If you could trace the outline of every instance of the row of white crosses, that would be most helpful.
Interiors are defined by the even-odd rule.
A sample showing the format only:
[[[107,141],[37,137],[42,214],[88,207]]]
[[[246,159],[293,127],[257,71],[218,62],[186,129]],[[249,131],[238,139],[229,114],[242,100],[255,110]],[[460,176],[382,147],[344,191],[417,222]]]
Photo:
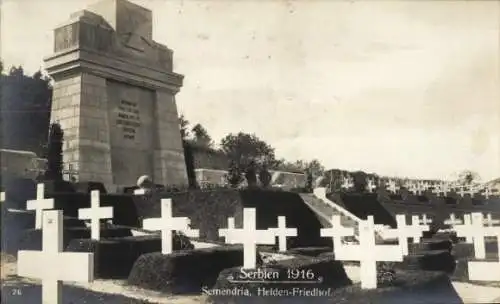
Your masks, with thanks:
[[[261,235],[261,231],[256,229],[256,208],[244,208],[244,220],[242,229],[236,229],[233,216],[228,218],[228,228],[219,229],[219,236],[224,237],[227,244],[237,244],[239,239],[244,239],[243,243],[244,247],[244,268],[255,268],[255,244],[275,244],[275,237],[278,236],[279,242],[279,251],[286,251],[286,237],[293,237],[297,236],[297,228],[286,228],[286,218],[283,216],[278,216],[278,227],[265,230]],[[161,217],[146,219],[142,222],[144,230],[161,231],[162,235],[162,254],[169,254],[173,252],[172,239],[172,231],[181,231],[190,237],[199,237],[199,230],[190,228],[191,221],[186,217],[172,217],[172,203],[171,199],[161,199]]]
[[[474,245],[474,255],[475,259],[486,259],[485,242],[485,237],[497,237],[497,249],[500,255],[500,226],[493,226],[498,223],[499,225],[500,221],[492,219],[491,214],[485,219],[482,213],[476,212],[464,215],[464,224],[456,224],[452,227],[456,232],[458,237],[467,237],[473,241]],[[500,281],[500,257],[498,261],[469,261],[468,264],[469,280],[484,281]],[[449,219],[451,223],[455,216],[452,213],[453,218]]]
[[[100,240],[100,219],[113,219],[113,207],[100,207],[100,195],[98,190],[91,190],[91,204],[90,208],[82,208],[78,210],[78,218],[82,220],[91,220],[91,239]],[[44,183],[37,184],[37,190],[36,199],[27,201],[27,210],[35,210],[35,229],[42,229],[43,213],[46,210],[54,209],[54,199],[45,198]]]

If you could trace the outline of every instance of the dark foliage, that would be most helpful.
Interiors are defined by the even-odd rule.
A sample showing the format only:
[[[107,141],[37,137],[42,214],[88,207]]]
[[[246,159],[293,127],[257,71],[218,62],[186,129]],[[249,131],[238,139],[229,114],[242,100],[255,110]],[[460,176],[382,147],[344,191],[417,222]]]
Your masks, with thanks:
[[[235,245],[174,252],[168,255],[163,255],[159,253],[144,254],[138,258],[133,267],[128,278],[128,284],[152,290],[173,293],[199,293],[202,287],[210,286],[214,285],[219,273],[226,268],[239,266],[243,264],[243,250],[242,246]],[[256,259],[258,264],[262,264],[258,253]]]
[[[110,238],[107,239],[103,238],[99,241],[88,239],[73,239],[69,244],[66,250],[74,252],[94,252],[94,274],[95,278],[112,279],[126,279],[129,275],[135,262],[141,255],[150,253],[161,252],[161,237],[157,235],[151,236],[137,236],[135,237],[129,236]],[[173,246],[174,250],[186,250],[195,248],[185,236],[173,233]]]
[[[258,187],[257,186],[256,166],[255,162],[251,161],[250,163],[245,170],[245,178],[247,182],[247,186],[250,188]]]
[[[183,141],[183,145],[185,162],[186,166],[188,181],[190,187],[193,188],[197,188],[198,186],[196,178],[195,167],[193,151],[192,145],[189,145],[184,139]]]
[[[92,190],[97,190],[102,194],[106,194],[107,192],[105,187],[103,183],[101,182],[94,182],[91,181],[87,182],[79,182],[73,183],[75,190],[75,192],[84,193],[91,193]]]
[[[236,188],[243,182],[243,172],[240,166],[234,161],[230,161],[230,163],[227,175],[226,174],[226,179],[228,183],[231,187]]]
[[[360,304],[383,303],[406,303],[407,299],[419,299],[419,303],[429,303],[430,297],[426,295],[428,290],[439,289],[447,293],[453,302],[460,300],[453,287],[447,275],[440,271],[406,270],[397,270],[390,271],[390,275],[385,277],[390,278],[388,284],[376,289],[361,290],[359,283],[335,290],[333,296],[329,298],[329,302],[323,303],[349,303]],[[378,273],[381,277],[385,273],[382,269]],[[412,296],[408,297],[411,292]]]
[[[452,273],[455,269],[455,259],[453,255],[447,250],[443,250],[439,251],[429,251],[424,253],[418,254],[413,254],[405,256],[402,263],[394,263],[394,267],[399,269],[416,270],[441,271],[448,273]]]
[[[307,170],[306,180],[305,191],[309,193],[311,193],[313,190],[313,176],[312,172],[308,171]]]
[[[21,235],[21,239],[19,243],[19,250],[42,250],[42,230],[36,229],[28,229]],[[77,239],[89,239],[91,235],[90,228],[84,227],[73,227],[69,226],[64,228],[63,237],[63,248],[66,248],[71,241]],[[111,227],[107,227],[101,226],[101,238],[131,236],[130,229],[125,228]]]
[[[296,247],[298,248],[293,248],[289,250],[288,249],[288,253],[293,254],[308,256],[315,257],[319,256],[321,254],[326,253],[330,254],[334,251],[332,247]]]
[[[272,178],[272,177],[267,167],[267,166],[264,165],[261,169],[259,173],[259,179],[260,183],[263,188],[269,188],[271,184]]]
[[[63,139],[64,133],[59,123],[53,123],[50,127],[49,133],[47,153],[47,170],[45,173],[45,179],[52,180],[62,180],[63,160],[62,150],[63,144]]]
[[[0,113],[1,117],[0,122],[1,132],[0,144],[2,148],[11,149],[33,151],[39,156],[44,155],[44,147],[47,142],[49,127],[51,105],[52,89],[49,83],[49,79],[45,77],[31,77],[24,75],[22,67],[11,69],[10,75],[0,75],[0,90],[1,98]]]

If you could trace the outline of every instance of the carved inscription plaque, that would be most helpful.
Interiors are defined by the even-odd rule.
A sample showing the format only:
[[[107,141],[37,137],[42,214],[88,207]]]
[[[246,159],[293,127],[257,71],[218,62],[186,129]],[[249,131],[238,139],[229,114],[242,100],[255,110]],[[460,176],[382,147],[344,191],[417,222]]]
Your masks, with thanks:
[[[118,113],[118,117],[115,123],[122,128],[123,134],[123,139],[133,140],[136,138],[137,130],[141,126],[140,113],[137,103],[124,100],[121,100],[120,104],[118,107],[119,112]]]

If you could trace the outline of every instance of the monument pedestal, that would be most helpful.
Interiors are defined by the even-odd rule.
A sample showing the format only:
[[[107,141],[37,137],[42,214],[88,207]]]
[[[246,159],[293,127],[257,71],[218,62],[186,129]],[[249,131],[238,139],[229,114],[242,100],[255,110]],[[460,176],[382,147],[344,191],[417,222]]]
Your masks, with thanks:
[[[146,175],[152,176],[156,184],[187,184],[187,178],[175,96],[182,86],[183,76],[172,71],[172,50],[152,40],[152,12],[125,0],[103,0],[85,10],[73,14],[67,23],[55,29],[54,54],[45,59],[46,69],[54,82],[51,122],[59,122],[64,132],[63,161],[75,170],[75,180],[102,182],[107,189],[133,185],[139,176]]]

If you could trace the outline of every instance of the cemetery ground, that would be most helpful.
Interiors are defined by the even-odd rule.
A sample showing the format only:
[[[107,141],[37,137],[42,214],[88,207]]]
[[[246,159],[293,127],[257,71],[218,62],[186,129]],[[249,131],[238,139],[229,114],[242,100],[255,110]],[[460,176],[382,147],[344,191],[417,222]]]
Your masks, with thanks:
[[[141,227],[129,227],[132,236],[119,238],[126,244],[119,248],[136,245],[130,239],[155,238],[155,246],[151,247],[137,259],[128,277],[114,278],[101,278],[108,265],[98,264],[93,282],[72,282],[65,280],[62,289],[63,303],[171,303],[175,304],[214,303],[231,303],[202,293],[200,288],[195,292],[171,292],[163,286],[169,280],[179,286],[179,279],[168,275],[169,270],[176,274],[185,271],[196,280],[196,275],[188,266],[203,271],[205,266],[220,263],[215,259],[209,259],[210,255],[226,256],[214,286],[221,288],[227,287],[228,280],[241,265],[247,265],[249,269],[256,268],[283,271],[287,269],[313,269],[313,272],[324,277],[323,283],[333,287],[328,297],[298,297],[294,298],[264,297],[250,301],[250,298],[240,297],[233,303],[303,303],[310,300],[319,303],[343,302],[348,303],[494,303],[500,301],[500,284],[496,282],[478,283],[469,281],[463,273],[456,277],[443,271],[421,270],[422,262],[414,258],[403,260],[404,267],[394,267],[397,285],[386,284],[380,278],[378,288],[370,290],[360,290],[360,284],[363,278],[359,262],[350,262],[350,253],[340,251],[332,254],[332,247],[306,246],[299,248],[295,247],[278,253],[278,247],[282,247],[281,238],[275,238],[277,232],[281,231],[289,236],[296,235],[302,236],[303,231],[289,231],[296,227],[293,216],[275,218],[273,222],[288,229],[255,230],[255,234],[245,235],[245,230],[237,227],[242,225],[246,229],[247,216],[256,218],[255,210],[253,216],[245,207],[237,225],[228,217],[226,228],[219,228],[218,234],[225,237],[225,243],[198,238],[199,232],[189,228],[190,219],[181,217],[172,217],[172,205],[170,200],[161,200],[161,210],[155,209],[156,216],[144,218]],[[7,303],[40,303],[41,281],[17,276],[19,255],[2,253],[2,299]],[[114,246],[106,234],[107,229],[100,229],[100,234],[90,231],[96,227],[91,222],[86,224],[89,231],[86,236],[80,235],[78,240],[65,240],[64,253],[87,252],[78,248],[78,244],[84,247],[95,242],[100,243],[101,256],[94,261],[105,259],[113,263],[113,258],[104,254],[106,244]],[[205,249],[207,260],[192,259],[182,262],[184,252],[194,252],[190,249],[178,251],[173,234],[166,238],[158,231],[173,226],[191,236],[189,243],[200,253]],[[91,201],[85,206],[95,208],[95,212],[78,212],[80,218],[110,218],[109,212],[99,212],[99,196],[88,195]],[[340,227],[340,218],[332,216],[330,222],[339,229],[321,229],[321,236],[326,239],[332,232],[334,240],[341,235],[350,236],[350,227]],[[473,245],[460,243],[454,246],[458,260],[467,261],[474,255]],[[254,252],[258,257],[248,260],[246,247],[234,247],[248,237],[252,238],[256,244],[262,244]],[[486,259],[499,258],[496,238],[487,238],[485,249]],[[388,266],[398,264],[397,259],[397,245],[389,245],[383,258],[391,256],[388,252],[391,246],[395,253],[387,261]],[[175,268],[164,269],[162,264],[166,256],[175,257],[178,263]],[[17,210],[17,216],[32,215],[30,225],[37,225],[36,211]],[[416,248],[432,247],[423,238],[421,243],[409,247],[410,255],[415,254]],[[346,243],[340,247],[355,249],[359,253],[355,260],[364,258],[366,250],[360,249]],[[231,250],[244,257],[236,262],[231,261]],[[448,255],[441,247],[430,259]],[[42,195],[36,195],[44,204],[51,205],[50,200]],[[64,217],[64,223],[76,223],[78,218]],[[119,260],[125,251],[115,250],[115,260]],[[2,227],[10,221],[2,212]],[[145,274],[146,282],[132,282]],[[366,220],[367,229],[373,229],[373,221]],[[213,248],[224,248],[228,251],[227,255],[218,251]],[[246,286],[250,289],[263,286],[253,283]],[[366,236],[364,223],[359,233]],[[374,245],[372,255],[379,259],[375,253],[378,249]],[[412,226],[408,224],[408,233],[414,233]],[[124,226],[114,225],[118,232]],[[166,244],[164,240],[169,239],[174,243]],[[40,276],[44,273],[30,269]],[[41,251],[41,247],[28,249]],[[45,215],[56,211],[44,211]],[[302,217],[307,216],[304,212],[299,212]],[[52,269],[47,265],[46,273]],[[158,275],[157,279],[150,274]],[[435,244],[444,243],[439,240]],[[41,242],[46,243],[45,237]],[[37,234],[30,234],[35,238]]]

